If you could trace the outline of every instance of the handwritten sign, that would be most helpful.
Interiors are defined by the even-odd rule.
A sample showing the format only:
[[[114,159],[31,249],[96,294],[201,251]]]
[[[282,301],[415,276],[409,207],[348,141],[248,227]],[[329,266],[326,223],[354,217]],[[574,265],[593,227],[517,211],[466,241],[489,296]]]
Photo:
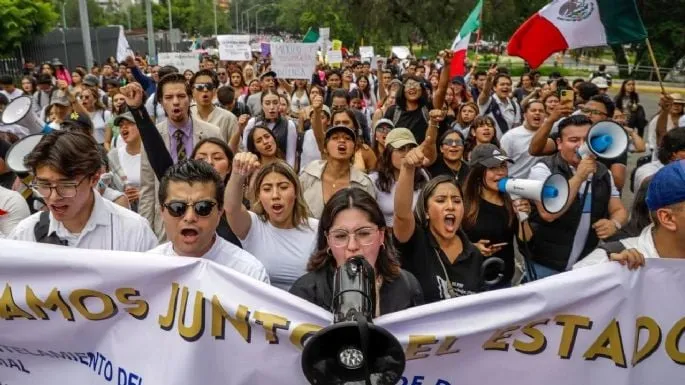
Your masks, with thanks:
[[[393,46],[392,49],[392,53],[400,59],[404,59],[408,58],[411,54],[411,53],[408,47],[404,46]]]
[[[328,62],[331,64],[339,64],[343,62],[343,60],[342,51],[338,50],[328,51]]]
[[[288,79],[304,79],[309,80],[312,75],[316,61],[317,49],[317,44],[311,43],[271,43],[271,47],[272,64],[271,69],[276,72],[279,78]]]
[[[248,61],[252,58],[251,54],[250,37],[249,35],[218,35],[217,40],[219,44],[219,56],[221,60],[240,61]]]
[[[195,72],[199,71],[199,65],[198,54],[193,52],[159,52],[158,55],[158,65],[163,66],[169,65],[175,67],[181,72],[188,70]]]
[[[320,38],[319,41],[321,45],[321,51],[325,53],[326,52],[328,51],[328,42],[330,38],[330,28],[319,28],[319,34]]]
[[[361,46],[359,47],[360,57],[363,58],[373,58],[374,56],[374,47],[372,46]]]

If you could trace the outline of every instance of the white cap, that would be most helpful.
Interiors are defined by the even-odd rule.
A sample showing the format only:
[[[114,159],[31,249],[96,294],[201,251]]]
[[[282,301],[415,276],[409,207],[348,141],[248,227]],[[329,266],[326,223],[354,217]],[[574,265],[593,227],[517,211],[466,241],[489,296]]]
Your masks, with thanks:
[[[591,82],[596,85],[599,89],[608,89],[609,87],[607,80],[603,77],[601,76],[600,76],[593,78]]]

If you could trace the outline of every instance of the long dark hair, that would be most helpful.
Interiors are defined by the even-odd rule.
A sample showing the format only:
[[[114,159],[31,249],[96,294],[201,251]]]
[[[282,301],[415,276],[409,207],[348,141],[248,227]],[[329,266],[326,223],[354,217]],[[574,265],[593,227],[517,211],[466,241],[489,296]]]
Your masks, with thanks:
[[[397,89],[396,100],[395,105],[403,111],[407,111],[407,100],[404,94],[404,88],[405,83],[409,80],[413,80],[419,83],[421,87],[421,95],[418,101],[418,107],[419,109],[429,104],[428,93],[428,89],[424,86],[424,82],[419,78],[415,76],[408,76],[403,82],[401,86]]]
[[[616,108],[622,111],[624,107],[623,104],[623,99],[627,96],[630,100],[631,104],[639,104],[639,96],[635,90],[629,94],[627,94],[625,89],[628,82],[636,83],[634,79],[627,79],[622,82],[621,88],[619,92],[615,97],[614,101]]]
[[[369,99],[371,98],[371,94],[370,89],[371,85],[367,76],[363,75],[362,75],[357,78],[357,84],[358,88],[357,89],[363,94],[364,98]],[[365,79],[367,83],[366,89],[363,91],[359,85],[359,82],[361,79]]]
[[[196,154],[200,147],[206,143],[211,143],[218,146],[222,151],[227,158],[232,171],[232,164],[234,156],[233,152],[226,143],[226,142],[220,139],[212,137],[208,137],[203,139],[196,144],[191,154],[190,158],[195,159]],[[228,179],[232,173],[230,171],[226,176],[224,182],[227,183]]]
[[[476,224],[478,217],[480,206],[481,191],[484,187],[484,179],[487,168],[481,164],[476,164],[471,166],[469,173],[464,184],[464,194],[463,196],[465,208],[465,212],[462,224],[463,228],[468,229],[473,228]],[[504,202],[504,206],[507,212],[507,222],[510,227],[513,222],[514,216],[513,204],[508,194],[503,193],[499,193]]]
[[[480,127],[486,125],[491,127],[494,131],[493,137],[490,143],[498,147],[500,147],[499,141],[498,141],[495,127],[494,120],[487,116],[477,116],[471,124],[469,131],[464,143],[464,153],[463,157],[465,160],[469,159],[469,153],[478,145],[475,135],[475,130]]]
[[[415,222],[422,227],[428,227],[428,221],[427,217],[428,209],[428,202],[439,185],[446,183],[450,184],[456,187],[463,200],[463,193],[461,188],[454,177],[446,175],[439,175],[426,183],[426,184],[420,192],[418,197],[416,206],[414,210]],[[459,227],[461,227],[460,223]]]
[[[356,188],[345,188],[335,193],[325,205],[318,227],[317,236],[316,250],[309,259],[307,266],[308,271],[315,271],[328,266],[335,266],[335,261],[329,250],[327,235],[331,228],[335,219],[339,213],[347,209],[356,209],[364,212],[379,229],[385,230],[384,246],[380,248],[375,268],[377,274],[382,276],[384,280],[389,282],[400,276],[400,265],[395,248],[392,243],[390,231],[387,230],[383,214],[375,199],[364,190]]]
[[[277,149],[276,153],[276,157],[280,159],[285,159],[283,153],[279,147],[273,134],[269,128],[265,125],[261,124],[256,124],[250,132],[247,139],[247,150],[252,153],[256,155],[261,162],[262,156],[256,148],[255,139],[254,137],[258,129],[261,129],[269,133],[269,134],[274,140]]]
[[[651,220],[649,210],[646,203],[646,197],[648,189],[652,176],[644,179],[637,191],[635,192],[633,204],[630,215],[630,220],[623,229],[623,232],[629,237],[638,236],[647,225],[651,224]]]
[[[392,164],[392,155],[393,151],[397,151],[391,146],[386,146],[384,150],[379,158],[376,166],[376,170],[378,174],[378,178],[375,184],[378,190],[384,192],[389,193],[392,187],[396,182],[394,174],[394,168]],[[413,191],[421,190],[426,183],[426,179],[422,168],[415,168],[414,175],[414,182]]]

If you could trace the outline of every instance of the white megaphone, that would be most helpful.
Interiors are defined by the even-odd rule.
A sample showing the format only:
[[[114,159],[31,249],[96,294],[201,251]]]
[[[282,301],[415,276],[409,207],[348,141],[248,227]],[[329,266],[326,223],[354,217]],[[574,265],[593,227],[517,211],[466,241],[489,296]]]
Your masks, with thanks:
[[[15,99],[7,105],[2,115],[1,120],[3,124],[10,125],[15,124],[28,129],[29,133],[34,134],[42,132],[44,124],[33,110],[32,105],[33,102],[31,97],[27,96],[22,96]]]
[[[28,154],[30,154],[44,136],[43,134],[33,134],[35,135],[30,135],[14,143],[7,152],[5,161],[8,167],[13,171],[17,173],[26,173],[30,171],[24,164],[24,160]]]
[[[549,176],[544,182],[540,181],[524,179],[504,178],[498,182],[498,190],[510,194],[512,200],[525,199],[540,201],[547,212],[553,214],[560,212],[566,204],[569,196],[569,187],[568,182],[562,174],[555,173]],[[528,219],[528,215],[524,213],[518,212],[519,220],[522,222]]]
[[[578,149],[578,154],[581,159],[588,155],[593,155],[598,158],[609,159],[615,159],[622,155],[627,151],[629,144],[629,138],[626,132],[621,125],[613,121],[608,120],[595,123],[590,129],[587,135],[585,143]]]

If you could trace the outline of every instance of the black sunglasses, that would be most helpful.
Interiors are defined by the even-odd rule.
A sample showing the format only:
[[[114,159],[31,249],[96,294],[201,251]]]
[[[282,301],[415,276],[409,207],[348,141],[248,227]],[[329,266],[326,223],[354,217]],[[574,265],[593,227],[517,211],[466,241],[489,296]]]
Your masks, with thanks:
[[[206,91],[210,91],[214,90],[215,86],[211,83],[198,83],[194,85],[194,89],[201,92]]]
[[[173,201],[168,203],[162,204],[168,211],[171,216],[176,218],[184,216],[188,208],[188,207],[192,205],[194,211],[198,216],[203,217],[210,215],[213,209],[217,204],[217,202],[209,200],[203,200],[192,203],[185,202],[179,201]]]

